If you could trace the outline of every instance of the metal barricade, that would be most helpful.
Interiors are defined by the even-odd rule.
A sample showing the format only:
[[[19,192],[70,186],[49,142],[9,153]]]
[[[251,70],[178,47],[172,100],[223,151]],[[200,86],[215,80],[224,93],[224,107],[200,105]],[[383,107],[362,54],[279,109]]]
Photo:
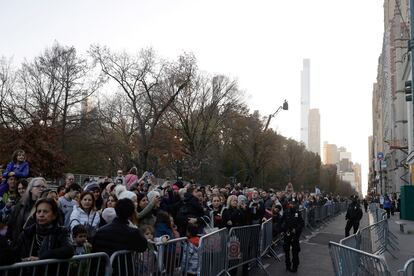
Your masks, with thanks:
[[[189,256],[188,251],[188,242],[187,238],[183,237],[183,238],[172,239],[165,243],[157,243],[156,245],[158,273],[161,275],[185,275],[187,272],[187,265]]]
[[[63,275],[79,276],[90,275],[102,276],[100,275],[110,276],[112,273],[109,257],[106,253],[102,252],[98,253],[87,254],[74,256],[73,258],[64,260],[52,259],[34,261],[22,262],[7,266],[0,266],[0,276],[15,275],[47,275],[49,276],[54,275],[58,276]]]
[[[414,258],[410,258],[405,264],[403,269],[398,270],[398,276],[410,276],[414,275]]]
[[[370,253],[378,255],[383,253],[386,251],[391,255],[395,257],[389,249],[397,250],[398,241],[396,236],[389,231],[388,220],[384,219],[383,220],[368,226],[361,229],[357,232],[357,236],[359,236],[360,244],[359,249],[364,251]]]
[[[273,230],[272,219],[269,219],[264,222],[263,222],[261,226],[260,239],[260,252],[259,256],[260,258],[267,254],[268,254],[274,258],[275,260],[280,261],[280,260],[277,255],[277,253],[273,250],[272,246],[273,238]]]
[[[227,246],[222,246],[227,244],[228,233],[226,227],[203,236],[200,239],[198,257],[199,255],[199,266],[198,275],[212,276],[226,274],[227,260]]]
[[[308,222],[311,227],[315,227],[316,225],[316,221],[315,217],[316,211],[316,207],[312,207],[307,210],[307,212]]]
[[[303,218],[305,227],[309,227],[308,228],[310,227],[309,222],[308,212],[306,208],[304,208],[300,210],[302,218]]]
[[[172,239],[165,243],[149,243],[149,248],[144,252],[139,252],[124,250],[113,253],[110,259],[110,262],[115,276],[144,276],[149,275],[153,276],[162,275],[185,275],[187,272],[188,250],[187,238],[179,238],[177,239]]]
[[[260,249],[260,243],[258,237],[260,237],[260,232],[261,226],[258,224],[254,225],[244,226],[238,227],[234,227],[230,229],[228,240],[228,260],[227,273],[231,270],[236,269],[241,266],[256,262],[259,266],[262,269],[268,274],[261,261],[259,257]]]
[[[345,238],[340,240],[340,244],[343,245],[356,249],[360,249],[361,239],[358,231],[357,233],[349,236]]]
[[[320,209],[320,217],[321,221],[325,220],[327,217],[327,206],[321,206]]]
[[[144,252],[140,252],[124,250],[114,252],[111,256],[110,260],[113,271],[113,275],[123,276],[134,275],[157,275],[158,269],[157,262],[157,258],[156,251],[152,248],[153,249],[148,249]]]
[[[336,276],[344,276],[357,275],[362,276],[366,275],[379,276],[390,276],[391,274],[385,261],[384,257],[372,254],[340,244],[333,242],[329,242],[329,250],[334,270]]]

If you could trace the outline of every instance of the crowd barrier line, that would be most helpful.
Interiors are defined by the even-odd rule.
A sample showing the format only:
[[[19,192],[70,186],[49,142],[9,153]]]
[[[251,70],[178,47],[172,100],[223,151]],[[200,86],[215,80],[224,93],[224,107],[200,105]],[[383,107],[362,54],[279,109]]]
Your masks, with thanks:
[[[56,275],[103,275],[107,276],[114,275],[138,275],[143,276],[150,275],[154,276],[161,275],[183,275],[187,274],[188,258],[188,242],[187,238],[172,239],[165,243],[149,243],[149,248],[144,252],[138,252],[123,250],[114,252],[110,257],[103,252],[73,256],[70,260],[44,260],[18,263],[8,266],[0,266],[0,276],[6,275],[12,271],[33,269],[33,275],[51,275],[49,267],[53,265]],[[274,238],[272,219],[267,219],[261,224],[233,227],[229,231],[225,228],[214,231],[201,237],[198,249],[198,275],[229,275],[229,271],[247,265],[255,263],[268,274],[261,259],[268,255],[279,261],[277,254],[273,248],[275,241],[279,242],[284,238],[280,235]],[[306,228],[309,223],[312,210],[317,213],[317,221],[322,222],[333,217],[346,209],[347,203],[341,202],[330,205],[320,206],[309,209],[301,209],[300,211],[304,219]],[[42,270],[46,274],[39,274]]]

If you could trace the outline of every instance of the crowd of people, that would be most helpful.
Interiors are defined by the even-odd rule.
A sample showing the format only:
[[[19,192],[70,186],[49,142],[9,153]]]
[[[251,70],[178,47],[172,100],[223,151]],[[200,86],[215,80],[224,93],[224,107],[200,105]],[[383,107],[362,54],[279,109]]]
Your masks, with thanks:
[[[187,237],[190,247],[189,253],[197,250],[200,235],[216,229],[258,224],[268,219],[272,219],[273,235],[284,234],[286,259],[286,270],[296,272],[299,265],[299,240],[304,223],[299,211],[300,208],[312,208],[329,204],[341,200],[339,196],[295,192],[290,182],[284,191],[245,187],[239,183],[221,187],[208,185],[202,186],[192,182],[164,180],[161,184],[151,172],[145,172],[140,178],[137,174],[137,168],[132,168],[125,176],[120,169],[115,178],[105,177],[80,184],[75,182],[74,174],[66,173],[64,184],[55,189],[49,187],[48,182],[42,177],[28,178],[30,165],[26,162],[24,150],[17,150],[13,155],[12,160],[3,172],[0,187],[0,265],[10,264],[15,262],[54,258],[69,258],[75,254],[84,254],[92,252],[105,252],[110,255],[117,250],[145,251],[150,242],[165,243],[174,238]],[[189,275],[197,273],[198,254],[190,254],[188,270]],[[292,260],[288,256],[292,247]]]

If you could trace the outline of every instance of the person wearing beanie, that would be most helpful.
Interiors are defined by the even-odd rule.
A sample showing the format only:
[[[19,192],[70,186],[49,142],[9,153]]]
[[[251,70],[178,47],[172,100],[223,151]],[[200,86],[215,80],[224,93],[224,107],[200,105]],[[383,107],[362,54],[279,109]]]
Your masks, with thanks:
[[[138,201],[138,205],[137,209],[138,213],[138,218],[140,222],[141,225],[155,225],[156,215],[160,206],[161,198],[160,199],[160,194],[156,191],[152,191],[147,194],[143,193],[139,193],[138,196],[139,200]]]
[[[143,252],[147,249],[147,241],[138,228],[130,227],[130,222],[136,210],[134,203],[128,198],[119,199],[115,208],[116,218],[110,223],[104,226],[98,230],[92,241],[93,247],[93,252],[104,252],[111,256],[115,251],[124,250]]]
[[[139,222],[138,219],[137,212],[136,212],[138,205],[137,197],[136,193],[126,190],[126,187],[123,185],[117,185],[114,190],[115,190],[115,195],[118,199],[118,201],[125,198],[129,199],[133,202],[135,207],[135,211],[132,220],[131,218],[131,222],[133,223],[133,225],[137,226]]]
[[[246,196],[242,195],[239,195],[237,199],[238,199],[238,206],[243,205],[241,204],[246,204],[246,205],[248,204],[248,200]]]
[[[153,190],[151,191],[150,191],[147,195],[149,202],[154,201],[152,200],[156,197],[160,197],[161,195],[159,191],[157,190]]]
[[[121,199],[127,198],[131,200],[135,203],[137,204],[137,196],[134,192],[128,191],[127,191],[125,186],[121,185],[117,185],[114,189],[115,193],[115,195],[119,201]]]
[[[102,213],[102,217],[103,219],[106,223],[107,224],[111,223],[115,218],[116,216],[115,208],[109,207],[110,208],[105,208],[103,212]]]

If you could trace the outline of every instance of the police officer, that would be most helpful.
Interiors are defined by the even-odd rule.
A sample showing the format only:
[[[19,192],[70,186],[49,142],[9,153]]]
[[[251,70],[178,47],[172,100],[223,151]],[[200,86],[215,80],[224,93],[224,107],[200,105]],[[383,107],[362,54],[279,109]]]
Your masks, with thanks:
[[[303,227],[304,227],[304,221],[299,211],[296,203],[293,198],[293,201],[291,201],[287,204],[283,214],[282,221],[282,231],[284,235],[284,241],[283,248],[285,252],[285,257],[286,271],[297,272],[299,264],[299,258],[300,246],[299,241]],[[292,247],[292,261],[290,258],[290,251]]]
[[[360,221],[363,215],[357,196],[353,196],[354,197],[351,197],[352,201],[347,210],[347,212],[345,218],[347,222],[345,229],[345,237],[348,237],[350,234],[350,230],[353,226],[354,234],[358,231]]]

